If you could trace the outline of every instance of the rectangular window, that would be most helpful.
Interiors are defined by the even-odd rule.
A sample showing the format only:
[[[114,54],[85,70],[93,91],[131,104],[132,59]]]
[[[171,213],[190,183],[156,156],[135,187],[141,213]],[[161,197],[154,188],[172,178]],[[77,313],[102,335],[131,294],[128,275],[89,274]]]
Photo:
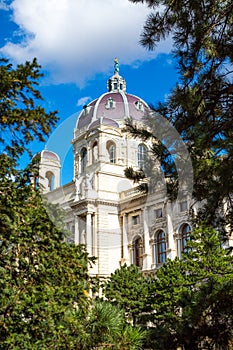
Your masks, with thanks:
[[[136,225],[140,223],[140,216],[138,215],[134,215],[136,216],[132,216],[132,225]]]
[[[154,210],[154,214],[156,219],[158,218],[162,218],[163,216],[163,212],[162,208],[159,208]]]
[[[180,212],[182,212],[187,211],[188,207],[187,206],[187,201],[184,201],[180,203]]]

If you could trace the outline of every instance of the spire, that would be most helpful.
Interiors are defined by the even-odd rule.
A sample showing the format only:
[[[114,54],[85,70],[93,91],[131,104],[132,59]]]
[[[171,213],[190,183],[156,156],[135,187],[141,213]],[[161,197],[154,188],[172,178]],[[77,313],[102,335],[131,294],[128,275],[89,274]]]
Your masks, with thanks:
[[[115,58],[114,61],[114,66],[115,70],[114,68],[114,72],[115,76],[117,74],[119,74],[119,69],[118,58]]]
[[[114,75],[109,79],[107,84],[109,93],[110,92],[117,92],[121,91],[125,92],[126,90],[126,82],[119,74],[119,69],[118,58],[115,58],[114,61]]]

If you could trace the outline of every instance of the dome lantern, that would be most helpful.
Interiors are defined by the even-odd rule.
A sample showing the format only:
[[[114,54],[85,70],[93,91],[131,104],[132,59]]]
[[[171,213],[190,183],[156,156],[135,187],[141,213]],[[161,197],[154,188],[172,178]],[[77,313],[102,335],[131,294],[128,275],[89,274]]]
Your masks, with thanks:
[[[114,75],[109,79],[107,84],[108,90],[108,92],[117,92],[121,91],[125,92],[126,90],[126,82],[119,74],[119,67],[118,60],[116,57],[114,60]]]

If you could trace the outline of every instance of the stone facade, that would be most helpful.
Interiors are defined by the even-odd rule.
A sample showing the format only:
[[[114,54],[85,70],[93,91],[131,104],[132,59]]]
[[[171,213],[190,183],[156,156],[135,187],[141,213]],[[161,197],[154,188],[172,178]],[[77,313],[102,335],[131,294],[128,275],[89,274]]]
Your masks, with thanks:
[[[148,272],[157,268],[168,258],[179,256],[184,248],[191,226],[188,215],[191,201],[188,195],[173,203],[167,199],[165,187],[158,184],[149,194],[139,191],[138,186],[124,176],[125,168],[131,166],[135,169],[141,168],[148,145],[124,132],[124,123],[126,118],[132,118],[137,123],[143,123],[143,116],[150,111],[148,105],[137,96],[126,93],[126,82],[119,74],[119,69],[115,69],[114,75],[108,80],[108,91],[84,107],[78,118],[73,137],[74,176],[72,182],[60,187],[58,185],[60,178],[60,171],[59,157],[52,152],[44,150],[41,155],[40,171],[44,180],[43,184],[48,200],[54,203],[59,203],[66,212],[66,225],[70,233],[70,240],[76,244],[86,244],[89,254],[97,257],[96,265],[90,270],[91,274],[106,277],[121,265],[125,263],[138,265],[143,271]]]

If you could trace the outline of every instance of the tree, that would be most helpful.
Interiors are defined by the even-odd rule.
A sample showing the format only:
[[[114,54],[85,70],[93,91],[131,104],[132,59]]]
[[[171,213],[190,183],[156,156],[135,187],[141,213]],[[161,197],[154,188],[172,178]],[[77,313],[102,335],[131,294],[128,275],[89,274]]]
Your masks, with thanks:
[[[138,128],[132,123],[128,123],[128,129],[135,135],[146,139],[150,138],[153,143],[152,152],[161,162],[163,171],[169,179],[170,189],[177,191],[179,181],[174,160],[177,147],[175,141],[171,152],[167,150],[164,139],[158,140],[152,130],[157,113],[162,116],[174,126],[185,142],[193,163],[194,175],[194,188],[193,195],[199,202],[204,200],[205,204],[199,214],[199,218],[221,228],[224,233],[227,224],[228,234],[233,228],[233,203],[232,199],[233,187],[233,148],[232,140],[233,128],[232,117],[233,104],[232,65],[233,61],[232,46],[233,22],[233,4],[231,0],[198,1],[198,0],[179,1],[161,0],[129,0],[135,3],[144,3],[153,9],[145,24],[140,43],[147,48],[153,49],[159,41],[172,36],[174,45],[173,54],[177,62],[179,74],[179,80],[166,102],[153,107],[155,113],[153,117],[146,116],[147,125],[152,129],[151,133],[142,128]],[[164,134],[164,138],[170,136]],[[222,209],[224,205],[224,214]]]
[[[128,266],[125,264],[119,269],[112,273],[109,279],[104,286],[103,292],[108,301],[124,310],[128,318],[133,321],[133,324],[139,324],[142,317],[141,313],[144,309],[145,302],[148,297],[148,287],[147,280],[142,274],[137,266],[133,265]]]
[[[124,314],[122,310],[108,302],[107,301],[95,300],[92,308],[89,309],[89,313],[83,326],[83,332],[80,332],[79,343],[80,349],[84,350],[89,349],[113,349],[138,350],[143,349],[143,341],[145,337],[145,332],[138,327],[134,327],[126,322]]]
[[[1,191],[0,204],[0,224],[1,228],[0,239],[0,281],[1,291],[0,314],[0,349],[22,348],[26,349],[53,348],[68,348],[71,341],[75,342],[72,324],[72,318],[68,315],[78,309],[83,318],[90,302],[87,296],[91,285],[88,276],[88,266],[91,262],[83,246],[77,246],[64,242],[64,231],[61,217],[58,211],[53,210],[55,215],[56,225],[50,219],[39,192],[32,188],[30,184],[26,185],[23,178],[18,175],[13,179],[1,168],[0,187]]]
[[[93,264],[94,258],[89,257],[84,246],[71,244],[66,242],[66,233],[63,222],[63,213],[54,205],[47,203],[42,199],[40,191],[31,184],[32,171],[37,171],[37,157],[33,158],[32,164],[20,171],[17,167],[17,163],[20,157],[26,150],[30,153],[30,142],[36,139],[43,140],[49,133],[57,120],[56,113],[48,113],[36,103],[42,99],[39,91],[35,88],[41,75],[36,59],[31,63],[27,62],[14,69],[6,60],[0,60],[0,126],[2,132],[0,162],[0,286],[1,293],[0,308],[0,350],[15,349],[77,349],[110,348],[140,349],[143,337],[142,331],[127,324],[121,311],[109,305],[94,302],[89,296],[89,291],[96,287],[96,281],[88,275],[89,265]]]
[[[124,314],[121,310],[107,303],[103,303],[93,300],[89,297],[89,290],[95,289],[95,281],[88,276],[88,266],[93,263],[94,258],[89,258],[84,246],[71,244],[66,242],[61,213],[51,204],[54,222],[48,215],[48,208],[44,204],[39,192],[30,185],[25,183],[25,179],[18,175],[13,179],[1,169],[0,184],[1,193],[0,200],[0,224],[1,228],[0,237],[0,287],[1,291],[0,312],[0,349],[74,349],[132,349],[142,349],[142,344],[144,337],[144,332],[140,329],[127,324]]]
[[[221,247],[219,233],[208,227],[203,226],[194,231],[187,243],[187,248],[182,259],[168,260],[157,272],[156,276],[149,286],[149,299],[147,305],[150,305],[150,311],[148,319],[153,322],[150,339],[152,348],[161,349],[174,349],[179,346],[186,350],[194,350],[202,348],[209,349],[213,349],[216,345],[228,350],[228,346],[233,346],[233,318],[232,314],[233,302],[233,257],[226,250]]]
[[[0,118],[1,134],[0,141],[2,152],[6,153],[14,159],[18,159],[26,150],[30,153],[28,146],[30,142],[36,139],[40,141],[45,141],[45,137],[48,136],[52,129],[56,125],[57,119],[57,112],[52,112],[46,113],[45,109],[40,106],[40,103],[43,99],[38,88],[39,80],[43,75],[40,71],[40,66],[35,58],[32,62],[28,62],[18,65],[15,69],[7,59],[0,59]]]

